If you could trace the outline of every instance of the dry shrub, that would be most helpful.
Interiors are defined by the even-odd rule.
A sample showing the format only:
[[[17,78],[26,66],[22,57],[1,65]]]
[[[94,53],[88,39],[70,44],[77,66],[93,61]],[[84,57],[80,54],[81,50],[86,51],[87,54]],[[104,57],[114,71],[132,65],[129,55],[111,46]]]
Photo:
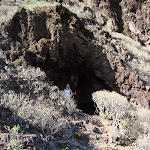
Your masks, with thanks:
[[[92,94],[93,100],[97,105],[98,109],[99,109],[100,113],[106,113],[104,114],[111,116],[116,122],[118,126],[119,124],[119,122],[123,119],[130,115],[130,111],[134,110],[133,109],[132,105],[128,102],[126,97],[122,96],[119,94],[113,91],[114,92],[104,91],[98,91]]]
[[[45,79],[46,78],[46,74],[39,68],[35,68],[35,67],[28,66],[27,68],[22,68],[19,70],[17,71],[19,71],[18,76],[19,77],[24,78],[22,79],[30,80],[28,81],[34,80],[38,78],[39,79],[40,78],[41,79]]]
[[[142,150],[140,149],[145,150],[149,150],[150,148],[149,142],[150,138],[150,111],[148,109],[144,108],[138,108],[136,111],[138,118],[138,122],[142,127],[142,132],[139,137],[135,142],[133,145],[137,150]]]
[[[144,130],[143,129],[144,134],[146,134],[150,133],[150,111],[148,109],[144,108],[138,108],[136,112],[138,117],[138,120],[142,126]]]
[[[150,138],[150,134],[146,135],[142,136],[144,135],[142,135],[139,137],[133,145],[134,146],[136,150],[149,150],[150,148],[150,143],[149,145]]]
[[[71,99],[67,102],[66,102],[65,106],[66,106],[68,113],[71,114],[75,111],[76,107],[76,104],[74,100],[72,99]]]
[[[98,108],[100,112],[100,114],[102,114],[107,118],[112,118],[113,122],[114,131],[112,131],[112,138],[116,135],[119,130],[120,134],[120,141],[122,138],[125,142],[123,143],[126,145],[133,143],[136,140],[143,130],[138,121],[138,117],[136,113],[136,109],[133,105],[128,102],[126,97],[122,96],[119,94],[113,91],[114,92],[104,91],[98,91],[92,94],[93,98],[93,101],[96,103]]]
[[[0,25],[3,23],[7,22],[12,19],[16,12],[17,12],[18,8],[17,6],[5,6],[1,5],[0,8],[0,19],[1,17],[0,21]]]
[[[132,144],[133,148],[140,150],[149,150],[150,148],[149,144],[150,134],[150,112],[148,109],[144,108],[140,108],[133,104],[130,104],[127,100],[127,98],[113,91],[114,92],[104,91],[98,91],[92,94],[93,98],[93,100],[97,105],[97,107],[101,115],[105,116],[107,118],[112,118],[113,125],[114,129],[112,132],[112,139],[119,135],[117,134],[119,133],[120,138],[118,142],[115,143],[126,145]],[[124,141],[123,143],[121,142]]]
[[[1,105],[11,109],[16,115],[23,119],[30,124],[41,131],[44,134],[54,134],[67,127],[68,121],[63,114],[64,110],[71,114],[74,110],[75,106],[72,98],[69,103],[66,103],[65,99],[64,98],[64,92],[60,91],[58,87],[53,85],[51,81],[47,82],[46,76],[44,72],[39,68],[37,68],[29,66],[25,69],[23,68],[14,68],[14,67],[7,64],[8,65],[3,67],[4,71],[0,69],[2,77],[1,79],[0,77],[1,96],[0,94]],[[4,85],[4,83],[13,83],[13,86],[18,87],[18,90],[15,90],[14,87]],[[66,109],[67,106],[67,111]]]

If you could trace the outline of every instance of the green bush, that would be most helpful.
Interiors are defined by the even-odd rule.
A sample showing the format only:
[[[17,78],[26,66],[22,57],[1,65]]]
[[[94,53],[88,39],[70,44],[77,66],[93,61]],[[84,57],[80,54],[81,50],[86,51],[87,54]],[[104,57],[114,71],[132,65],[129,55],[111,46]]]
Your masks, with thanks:
[[[9,137],[7,142],[6,140],[7,144],[7,149],[18,150],[22,149],[23,145],[22,141],[19,134],[20,127],[19,123],[16,127],[16,124],[13,128],[9,129],[11,128],[9,126],[5,126],[5,127],[9,133],[10,139]]]

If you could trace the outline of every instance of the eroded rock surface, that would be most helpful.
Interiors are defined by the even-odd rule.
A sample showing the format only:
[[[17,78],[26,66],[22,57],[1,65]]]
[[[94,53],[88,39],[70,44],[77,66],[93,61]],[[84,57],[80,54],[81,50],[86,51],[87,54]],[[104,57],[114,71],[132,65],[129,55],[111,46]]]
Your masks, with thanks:
[[[119,56],[122,51],[116,51],[116,49],[113,45],[116,40],[106,31],[100,30],[94,26],[88,25],[87,30],[84,26],[83,22],[78,18],[76,14],[72,13],[62,6],[58,5],[59,6],[36,8],[32,11],[23,8],[14,15],[13,19],[9,23],[2,27],[2,31],[3,35],[1,39],[1,48],[9,60],[16,66],[25,67],[26,65],[30,65],[42,68],[46,73],[60,88],[64,88],[66,83],[70,83],[73,89],[77,89],[82,98],[87,93],[102,89],[108,89],[115,90],[127,96],[132,101],[143,106],[149,107],[149,91],[136,73],[130,68],[127,65]],[[85,81],[84,85],[88,90],[80,92],[82,86],[81,84],[84,78],[92,86],[88,88]],[[83,102],[88,102],[90,95],[81,100]],[[130,55],[125,55],[126,61],[130,61]]]
[[[0,34],[0,62],[1,76],[0,80],[1,88],[0,94],[4,96],[6,90],[5,102],[7,107],[16,111],[17,115],[21,116],[30,126],[33,125],[40,132],[45,132],[52,133],[49,131],[63,123],[63,127],[58,131],[56,135],[53,132],[54,137],[50,137],[50,141],[47,146],[46,137],[43,141],[34,136],[30,138],[42,143],[48,149],[64,149],[68,147],[71,149],[122,149],[122,147],[116,146],[117,140],[124,145],[130,145],[124,142],[122,138],[116,134],[113,138],[110,134],[112,121],[109,121],[110,125],[103,119],[97,116],[90,116],[85,114],[74,108],[73,112],[67,111],[67,106],[73,107],[70,104],[66,105],[62,100],[62,97],[60,89],[64,89],[68,82],[73,90],[78,92],[76,98],[82,110],[90,114],[94,114],[95,108],[91,111],[91,107],[95,104],[91,101],[91,93],[103,89],[115,91],[127,97],[129,101],[133,102],[140,106],[149,107],[150,103],[150,66],[149,33],[149,0],[142,1],[137,2],[134,0],[128,2],[124,0],[100,0],[90,0],[86,1],[82,0],[70,1],[63,0],[52,6],[47,6],[37,7],[32,10],[22,7],[6,22],[1,21]],[[4,119],[3,113],[10,112],[8,108],[0,108],[0,120],[2,127],[7,123]],[[52,79],[57,86],[49,86],[49,79]],[[45,72],[43,80],[43,73],[34,67],[39,67]],[[7,62],[2,59],[2,54],[7,58]],[[5,145],[4,141],[0,141],[2,145],[1,146]],[[42,116],[45,120],[41,123]],[[10,95],[12,99],[6,98]],[[45,80],[45,73],[48,79]],[[41,73],[37,77],[37,72]],[[27,138],[27,143],[31,140]],[[1,3],[9,4],[2,1]],[[9,118],[13,119],[13,115]],[[20,5],[21,2],[15,5]],[[35,79],[33,74],[35,72]],[[34,79],[29,81],[32,77]],[[22,93],[23,96],[19,97]]]

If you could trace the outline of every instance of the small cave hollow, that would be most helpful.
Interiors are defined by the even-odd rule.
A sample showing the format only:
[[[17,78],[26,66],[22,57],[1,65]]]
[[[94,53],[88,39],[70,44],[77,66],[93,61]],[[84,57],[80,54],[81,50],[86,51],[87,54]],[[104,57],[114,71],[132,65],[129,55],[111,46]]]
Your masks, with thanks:
[[[88,114],[93,115],[95,114],[96,106],[92,100],[92,93],[97,91],[99,90],[103,90],[105,89],[111,91],[111,88],[106,83],[104,80],[100,79],[97,77],[96,76],[92,70],[84,67],[78,66],[80,67],[75,67],[74,70],[70,70],[70,71],[66,69],[61,69],[64,70],[63,72],[59,70],[56,71],[58,72],[53,72],[51,73],[56,75],[52,77],[52,76],[49,75],[49,78],[52,79],[54,84],[58,86],[60,90],[64,90],[66,86],[66,84],[69,84],[71,89],[73,93],[76,92],[76,95],[74,95],[74,100],[76,101],[77,107],[77,108],[81,110],[85,113]],[[64,72],[65,71],[67,72]]]
[[[100,79],[95,76],[93,72],[89,71],[88,71],[81,73],[79,76],[79,82],[76,89],[77,93],[76,97],[78,106],[79,110],[80,109],[85,113],[92,115],[94,114],[96,109],[96,105],[92,100],[92,93],[97,91],[100,90],[106,89],[107,90],[111,90],[109,86],[107,85],[106,85],[105,81]]]

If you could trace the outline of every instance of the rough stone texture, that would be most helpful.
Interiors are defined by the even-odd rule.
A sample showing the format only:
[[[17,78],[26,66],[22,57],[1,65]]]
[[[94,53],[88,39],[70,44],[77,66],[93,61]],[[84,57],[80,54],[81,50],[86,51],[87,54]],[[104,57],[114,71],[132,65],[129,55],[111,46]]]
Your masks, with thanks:
[[[127,35],[140,42],[143,44],[145,43],[146,45],[149,41],[150,44],[150,14],[150,2],[147,0],[138,0],[140,1],[133,0],[129,1],[125,0],[109,0],[103,1],[105,0],[100,1],[94,0],[89,0],[87,3],[91,5],[92,8],[96,10],[96,17],[97,21],[101,24],[101,20],[103,20],[104,24],[102,23],[103,26],[106,25],[106,28],[111,31],[115,31],[122,32]]]
[[[149,105],[149,96],[150,94],[146,87],[136,74],[123,63],[118,56],[114,53],[109,51],[105,46],[110,41],[106,40],[111,37],[106,31],[105,38],[100,37],[94,32],[92,33],[85,28],[82,21],[74,14],[69,11],[65,8],[60,5],[59,6],[49,7],[35,8],[33,12],[22,8],[5,27],[5,32],[7,39],[2,39],[0,44],[2,49],[9,60],[16,66],[24,66],[29,65],[38,66],[42,68],[46,73],[58,86],[63,88],[66,83],[70,83],[74,89],[81,86],[81,79],[86,78],[89,85],[88,80],[92,82],[95,91],[96,90],[106,88],[106,83],[110,86],[112,90],[115,90],[125,95],[132,101],[143,106],[148,107]],[[99,41],[103,40],[101,44],[97,44],[93,42],[94,36],[98,38]],[[81,93],[79,89],[79,95],[85,95],[89,89],[83,88],[87,90]],[[86,102],[90,96],[81,101]],[[102,80],[106,82],[102,84],[102,81],[97,80]],[[102,34],[102,30],[98,31]],[[89,86],[85,84],[86,88]]]
[[[8,59],[12,61],[14,65],[26,66],[28,64],[35,66],[40,66],[47,74],[59,87],[64,88],[68,81],[72,86],[77,89],[79,78],[83,76],[90,76],[87,73],[91,74],[91,79],[93,72],[93,68],[101,68],[105,61],[109,69],[111,69],[105,56],[102,52],[102,48],[100,46],[96,47],[91,40],[94,38],[92,33],[86,29],[85,29],[83,24],[76,15],[70,12],[65,8],[61,6],[55,7],[48,7],[38,8],[33,12],[23,9],[15,15],[11,22],[7,25],[8,37],[9,37],[6,41],[2,41],[2,48],[5,52],[8,57]],[[6,45],[11,48],[6,52]],[[96,85],[100,87],[99,88],[103,89],[103,85]],[[99,80],[94,80],[96,81],[91,81],[96,83]],[[10,41],[10,46],[8,41],[8,40]],[[98,60],[95,64],[95,60]]]
[[[150,11],[150,4],[149,0],[138,0],[140,1],[134,0],[129,0],[131,1],[123,0],[47,0],[47,2],[55,2],[60,3],[64,5],[67,5],[72,9],[71,7],[78,7],[78,12],[81,8],[83,10],[82,11],[86,17],[86,21],[88,20],[92,22],[93,24],[98,23],[103,29],[103,27],[110,31],[114,31],[121,32],[146,45],[150,43],[150,19],[149,15]],[[25,2],[20,0],[16,1],[4,1],[2,0],[0,3],[6,5],[19,5],[23,3]],[[36,0],[32,2],[36,4]]]
[[[2,72],[13,67],[26,69],[27,65],[39,67],[44,70],[47,76],[55,82],[53,83],[57,85],[61,88],[64,88],[67,83],[70,83],[72,88],[78,92],[77,99],[86,107],[88,114],[93,104],[90,100],[92,92],[104,89],[113,90],[127,97],[132,102],[145,107],[149,107],[150,103],[150,89],[149,82],[146,83],[142,81],[141,76],[128,65],[135,57],[127,51],[123,44],[125,41],[118,38],[114,38],[111,33],[112,31],[121,32],[146,45],[149,32],[149,25],[144,17],[148,18],[146,9],[147,10],[149,6],[148,1],[139,1],[138,3],[134,1],[102,0],[90,0],[86,1],[82,0],[77,0],[73,2],[66,0],[58,2],[71,6],[69,10],[60,5],[51,7],[37,7],[33,11],[23,8],[16,13],[10,22],[2,24],[0,31],[0,53],[5,55],[11,65],[8,68],[8,64],[0,58],[1,67],[0,68]],[[29,142],[30,146],[35,149],[43,144],[48,148],[45,149],[66,149],[67,146],[70,149],[121,149],[123,148],[113,144],[122,139],[119,134],[114,137],[111,137],[111,121],[108,123],[98,116],[93,116],[87,115],[79,111],[72,114],[64,114],[68,112],[66,110],[61,114],[66,118],[68,125],[55,135],[54,141],[51,139],[48,145],[41,138],[39,139],[34,135],[25,136],[21,138],[27,138],[26,142]],[[11,125],[12,128],[17,122],[12,122],[12,113],[8,108],[0,107],[0,130],[4,131],[4,125]],[[21,85],[27,85],[28,81],[15,82],[17,78],[15,76],[14,82],[4,81],[4,87],[12,90],[16,92],[25,92],[25,86],[20,89]],[[50,105],[46,105],[44,98],[35,96],[40,102],[38,104],[42,110],[46,110],[52,106],[59,111],[63,109],[61,105],[59,107],[57,102],[51,103],[49,99],[45,100]],[[85,16],[80,18],[75,14],[70,11],[71,7],[78,6],[78,9],[83,3],[84,5],[83,10],[77,15],[85,14]],[[0,147],[3,148],[6,146],[5,138],[9,135],[2,132],[0,142]],[[130,17],[126,17],[128,12],[132,12]],[[36,117],[30,120],[37,122]],[[121,145],[129,145],[123,142],[122,140]],[[10,71],[10,81],[13,77]],[[140,22],[138,17],[142,13]],[[150,77],[150,76],[148,71],[146,77]],[[150,55],[149,51],[147,51],[146,55]],[[24,143],[26,148],[29,146]],[[144,61],[149,61],[148,59],[144,59]],[[47,89],[44,89],[47,95]],[[54,91],[54,95],[58,92]],[[34,96],[34,92],[30,95]],[[49,112],[47,116],[51,116]],[[37,147],[33,147],[35,143]],[[54,113],[55,118],[57,113]]]
[[[127,96],[131,102],[135,102],[135,103],[140,105],[143,106],[148,106],[149,108],[150,94],[148,90],[146,90],[146,86],[144,84],[140,79],[138,75],[134,72],[130,71],[132,70],[126,66],[123,65],[118,57],[115,58],[109,51],[107,54],[107,57],[112,67],[112,69],[115,73],[115,75],[116,83],[119,88],[121,93],[125,94],[125,96]]]
[[[150,42],[149,37],[150,39],[150,14],[149,16],[150,10],[150,2],[145,0],[135,1],[136,0],[126,1],[125,0],[120,3],[120,4],[122,8],[122,16],[124,23],[124,33],[136,40],[138,40],[144,43],[148,41]]]
[[[138,0],[140,1],[133,0],[129,1],[125,0],[100,0],[102,1],[96,0],[87,0],[89,1],[84,0],[83,2],[82,0],[82,5],[86,6],[87,5],[90,9],[87,10],[92,13],[90,20],[93,20],[93,24],[98,23],[101,27],[101,28],[105,27],[104,28],[110,31],[115,31],[123,33],[142,43],[146,45],[150,43],[150,19],[149,15],[150,11],[150,4],[149,0]],[[76,1],[76,6],[80,3]],[[83,12],[86,13],[86,12],[87,11]]]

